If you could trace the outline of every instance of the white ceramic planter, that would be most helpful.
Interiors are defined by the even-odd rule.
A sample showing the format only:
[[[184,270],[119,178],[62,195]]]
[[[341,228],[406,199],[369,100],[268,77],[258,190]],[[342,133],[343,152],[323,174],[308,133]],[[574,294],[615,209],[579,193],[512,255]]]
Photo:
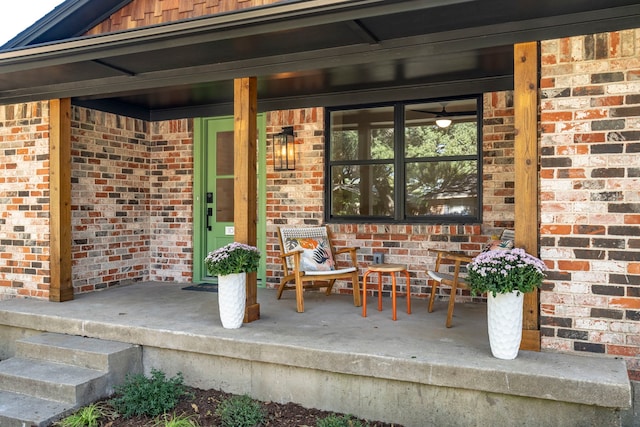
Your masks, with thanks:
[[[491,293],[488,294],[487,305],[487,320],[490,345],[493,356],[500,359],[513,359],[517,356],[521,341],[522,335],[523,305],[523,293],[512,292],[505,294],[497,294],[495,298]]]
[[[224,328],[231,329],[236,329],[241,327],[244,319],[246,298],[246,273],[237,273],[223,276],[218,276],[218,298],[220,319]]]

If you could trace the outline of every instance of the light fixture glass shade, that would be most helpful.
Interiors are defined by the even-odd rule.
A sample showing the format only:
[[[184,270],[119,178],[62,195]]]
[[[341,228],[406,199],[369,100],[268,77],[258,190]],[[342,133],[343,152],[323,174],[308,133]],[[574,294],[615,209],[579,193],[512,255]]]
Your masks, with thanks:
[[[274,170],[276,171],[295,170],[295,145],[293,127],[283,127],[281,132],[273,136],[273,152]]]
[[[439,118],[435,121],[437,126],[441,128],[446,128],[450,126],[452,122],[452,120],[451,119],[443,118]]]

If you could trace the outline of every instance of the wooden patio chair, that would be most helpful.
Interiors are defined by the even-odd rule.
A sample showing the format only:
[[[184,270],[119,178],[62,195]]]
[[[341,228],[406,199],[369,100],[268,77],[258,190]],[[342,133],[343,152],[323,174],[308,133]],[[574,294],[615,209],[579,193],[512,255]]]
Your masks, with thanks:
[[[320,227],[282,227],[278,229],[280,244],[281,258],[284,274],[279,286],[277,298],[280,299],[284,290],[295,289],[296,295],[297,312],[304,312],[304,300],[303,295],[304,289],[313,288],[326,288],[326,295],[330,295],[335,280],[340,279],[351,280],[353,286],[354,306],[361,306],[356,253],[358,248],[354,247],[342,248],[338,250],[334,249],[326,226]],[[343,268],[336,268],[335,259],[338,254],[349,254],[348,266]],[[287,284],[293,282],[292,286]]]
[[[457,253],[439,250],[430,250],[437,254],[435,268],[427,271],[429,277],[432,284],[428,307],[428,313],[432,312],[436,292],[439,285],[449,286],[451,288],[446,321],[446,327],[450,329],[452,320],[455,302],[456,293],[458,288],[467,288],[467,284],[464,279],[460,274],[461,267],[470,262],[474,258],[469,256]],[[453,274],[450,269],[453,264]],[[442,270],[449,267],[447,272]]]
[[[462,267],[471,262],[474,257],[463,254],[440,250],[429,250],[437,255],[435,267],[433,270],[426,270],[431,282],[431,292],[428,307],[428,312],[432,313],[435,294],[438,286],[442,284],[451,288],[446,321],[446,327],[450,329],[452,320],[455,302],[456,293],[458,288],[468,289],[468,286],[463,276],[459,276]],[[509,249],[513,248],[514,234],[513,230],[505,229],[499,238],[491,241],[483,248],[483,252],[488,250],[501,249]]]

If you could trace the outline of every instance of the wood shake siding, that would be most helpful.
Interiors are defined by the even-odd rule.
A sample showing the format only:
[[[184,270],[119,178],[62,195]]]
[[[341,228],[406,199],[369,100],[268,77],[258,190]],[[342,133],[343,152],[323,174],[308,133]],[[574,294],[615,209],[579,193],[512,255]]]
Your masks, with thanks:
[[[88,31],[87,36],[137,28],[158,24],[222,13],[275,3],[278,0],[135,0],[113,14],[106,20]]]

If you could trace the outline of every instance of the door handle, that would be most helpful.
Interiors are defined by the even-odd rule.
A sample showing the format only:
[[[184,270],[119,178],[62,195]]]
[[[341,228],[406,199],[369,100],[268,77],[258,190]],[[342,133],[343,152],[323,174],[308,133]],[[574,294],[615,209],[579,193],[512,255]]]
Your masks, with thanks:
[[[212,227],[210,224],[210,219],[213,214],[213,209],[211,208],[207,208],[207,213],[206,226],[208,230],[208,231],[212,231]]]

